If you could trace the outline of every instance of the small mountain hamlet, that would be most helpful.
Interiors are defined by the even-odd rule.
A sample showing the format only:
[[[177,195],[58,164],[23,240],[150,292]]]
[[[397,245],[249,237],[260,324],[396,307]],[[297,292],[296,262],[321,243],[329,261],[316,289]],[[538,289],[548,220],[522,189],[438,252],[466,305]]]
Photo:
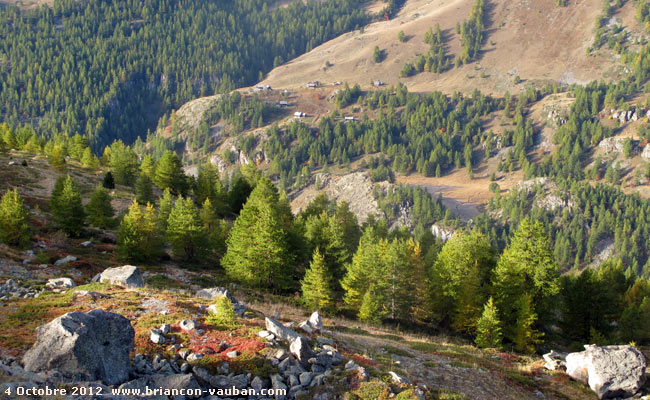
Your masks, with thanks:
[[[650,399],[647,358],[650,354],[650,1],[639,0],[0,0],[0,399],[401,400],[529,400]]]

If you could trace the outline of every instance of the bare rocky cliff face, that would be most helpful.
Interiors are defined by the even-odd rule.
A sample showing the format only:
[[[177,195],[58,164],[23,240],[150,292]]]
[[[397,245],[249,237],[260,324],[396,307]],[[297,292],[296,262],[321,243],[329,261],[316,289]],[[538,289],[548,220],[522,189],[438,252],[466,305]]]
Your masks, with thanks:
[[[298,213],[303,209],[321,192],[327,195],[329,199],[338,202],[346,201],[349,205],[350,209],[356,216],[360,223],[365,222],[370,215],[384,216],[384,214],[380,209],[376,199],[374,197],[373,192],[374,184],[365,172],[354,172],[346,175],[335,175],[327,173],[314,174],[313,180],[320,182],[320,189],[314,184],[300,191],[292,200],[292,209],[294,213]]]

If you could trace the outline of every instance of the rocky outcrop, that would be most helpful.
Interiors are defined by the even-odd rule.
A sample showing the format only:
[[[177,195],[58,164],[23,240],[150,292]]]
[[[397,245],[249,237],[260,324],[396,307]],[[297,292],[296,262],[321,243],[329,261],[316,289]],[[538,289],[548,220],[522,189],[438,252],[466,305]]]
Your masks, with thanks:
[[[276,320],[267,316],[265,319],[266,329],[269,332],[273,334],[278,338],[286,341],[290,343],[297,339],[301,337],[298,333],[286,327]]]
[[[626,139],[619,137],[610,137],[602,140],[597,146],[602,149],[607,153],[622,153],[624,145]]]
[[[140,288],[144,287],[144,282],[142,274],[139,268],[131,265],[126,265],[121,267],[109,268],[103,271],[99,276],[97,280],[100,282],[127,287]]]
[[[312,349],[304,338],[300,337],[294,340],[290,344],[290,351],[293,356],[298,360],[304,363],[310,358],[312,357],[313,353]]]
[[[545,360],[545,368],[549,370],[557,370],[559,369],[566,370],[566,361],[567,353],[563,353],[552,350],[552,351],[543,355],[543,359]]]
[[[37,339],[32,348],[28,350],[23,359],[26,370],[35,372],[55,369],[68,375],[88,380],[100,380],[107,384],[118,384],[128,380],[130,367],[129,353],[134,343],[134,331],[128,319],[120,315],[97,309],[87,313],[75,312],[65,314],[36,329]]]
[[[212,300],[216,300],[217,298],[225,296],[232,302],[235,313],[240,316],[244,315],[246,310],[246,306],[238,301],[234,296],[232,296],[228,290],[222,287],[214,287],[210,288],[202,289],[196,292],[196,297]],[[216,308],[210,307],[211,311],[216,312]]]
[[[47,286],[53,288],[59,287],[60,288],[73,288],[76,286],[74,282],[71,278],[63,277],[59,278],[55,278],[49,279],[46,285]]]
[[[631,397],[638,392],[646,380],[645,373],[647,362],[643,354],[635,348],[630,346],[609,346],[599,347],[595,345],[585,345],[585,351],[581,352],[568,354],[566,358],[566,372],[574,379],[588,384],[600,399],[608,399],[620,397]]]
[[[431,226],[431,231],[434,236],[434,237],[438,238],[443,242],[445,242],[450,239],[453,235],[454,234],[454,230],[450,228],[446,228],[437,224],[435,224]]]

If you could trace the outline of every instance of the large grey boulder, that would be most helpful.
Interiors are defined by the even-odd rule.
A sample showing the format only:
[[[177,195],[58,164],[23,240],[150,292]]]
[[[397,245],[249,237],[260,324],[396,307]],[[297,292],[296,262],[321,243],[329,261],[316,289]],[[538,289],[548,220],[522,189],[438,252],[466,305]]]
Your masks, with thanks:
[[[103,271],[100,275],[98,281],[103,283],[107,283],[120,286],[140,288],[144,287],[144,282],[142,274],[138,267],[130,265],[126,265],[121,267],[109,268]]]
[[[36,329],[37,339],[33,347],[26,352],[23,361],[26,370],[36,372],[56,369],[65,374],[82,377],[88,380],[99,380],[110,385],[120,384],[128,379],[130,367],[129,353],[134,343],[134,331],[128,319],[120,315],[97,309],[87,313],[75,312],[65,314]]]
[[[233,296],[232,296],[228,290],[222,287],[215,287],[211,288],[202,289],[196,292],[196,297],[212,300],[216,300],[216,299],[224,296],[231,300],[234,308],[235,313],[240,316],[243,316],[246,310],[245,305],[241,303]],[[215,312],[214,305],[210,306],[211,311]]]
[[[645,373],[647,362],[643,354],[635,348],[628,345],[599,347],[595,345],[585,345],[585,351],[581,352],[568,354],[566,358],[566,372],[574,379],[589,385],[591,389],[595,392],[599,399],[607,399],[621,397],[630,397],[636,394],[645,382]]]
[[[301,362],[306,363],[308,359],[312,357],[314,353],[309,345],[305,339],[301,337],[299,337],[290,342],[290,352]]]
[[[276,320],[267,316],[265,319],[266,330],[272,333],[277,337],[290,343],[297,339],[303,337],[291,329],[286,327]]]

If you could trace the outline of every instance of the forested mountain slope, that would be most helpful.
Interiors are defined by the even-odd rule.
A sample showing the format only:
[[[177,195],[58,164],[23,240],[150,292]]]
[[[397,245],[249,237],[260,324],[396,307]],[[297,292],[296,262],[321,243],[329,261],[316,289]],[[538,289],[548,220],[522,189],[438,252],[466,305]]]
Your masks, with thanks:
[[[336,0],[324,2],[297,3],[270,11],[273,1],[255,0],[230,2],[200,1],[137,1],[117,2],[56,0],[52,6],[21,11],[14,6],[0,10],[0,87],[0,118],[12,124],[30,122],[45,136],[61,133],[72,135],[79,133],[87,135],[96,150],[118,138],[130,143],[153,128],[163,113],[193,98],[253,83],[272,68],[340,34],[363,25],[369,20],[356,0]]]

